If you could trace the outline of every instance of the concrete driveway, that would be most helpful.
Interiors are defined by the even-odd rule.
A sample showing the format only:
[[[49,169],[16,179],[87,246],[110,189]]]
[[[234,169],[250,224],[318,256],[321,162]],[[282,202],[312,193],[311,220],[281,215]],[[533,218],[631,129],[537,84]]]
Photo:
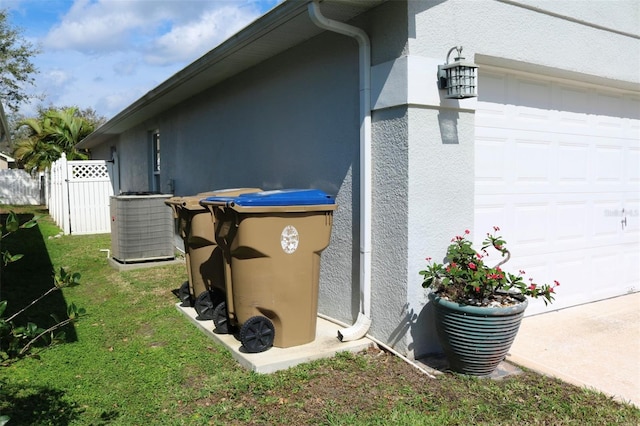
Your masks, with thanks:
[[[553,376],[573,384],[596,389],[621,401],[630,402],[640,407],[640,292],[632,294],[524,318],[507,360],[514,363],[547,375]]]

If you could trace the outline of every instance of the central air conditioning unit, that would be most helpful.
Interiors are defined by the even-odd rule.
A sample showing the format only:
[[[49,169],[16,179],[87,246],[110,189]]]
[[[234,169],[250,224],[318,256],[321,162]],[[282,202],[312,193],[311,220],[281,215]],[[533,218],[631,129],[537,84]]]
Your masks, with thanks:
[[[151,261],[174,260],[174,226],[172,210],[163,202],[173,195],[167,194],[137,193],[126,193],[116,196],[110,196],[111,234],[111,246],[112,258],[121,263],[135,263]]]

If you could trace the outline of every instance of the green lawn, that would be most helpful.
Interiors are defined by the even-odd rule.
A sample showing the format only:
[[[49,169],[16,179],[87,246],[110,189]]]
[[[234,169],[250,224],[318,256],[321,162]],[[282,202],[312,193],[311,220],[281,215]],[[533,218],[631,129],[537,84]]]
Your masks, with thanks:
[[[640,409],[618,403],[603,395],[529,372],[500,381],[445,375],[430,379],[400,360],[384,352],[373,350],[358,355],[340,354],[333,359],[318,361],[269,375],[252,373],[238,366],[225,348],[213,342],[185,319],[174,307],[177,300],[172,291],[187,278],[183,264],[120,273],[111,268],[102,249],[110,248],[109,235],[52,237],[60,232],[47,216],[35,228],[20,231],[3,241],[3,248],[26,254],[23,259],[3,269],[0,296],[13,309],[51,284],[51,268],[61,266],[82,274],[81,286],[66,289],[28,311],[30,318],[45,326],[50,312],[64,312],[64,306],[72,302],[86,309],[89,314],[67,331],[70,342],[40,352],[40,359],[25,359],[9,367],[0,368],[0,414],[11,417],[9,425],[225,425],[233,424],[402,425],[524,425],[573,425],[640,424]],[[27,213],[33,209],[19,209]]]

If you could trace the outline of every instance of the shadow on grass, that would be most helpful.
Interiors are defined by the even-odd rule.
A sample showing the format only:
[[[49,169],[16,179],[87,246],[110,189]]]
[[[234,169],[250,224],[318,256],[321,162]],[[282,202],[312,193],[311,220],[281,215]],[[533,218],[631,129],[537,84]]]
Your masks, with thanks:
[[[5,300],[9,303],[3,316],[8,317],[26,306],[54,286],[54,269],[47,250],[43,236],[38,225],[28,229],[20,229],[2,240],[2,250],[6,250],[13,254],[24,254],[23,258],[2,268],[2,273],[0,277],[0,300]],[[67,304],[61,291],[55,291],[15,318],[14,325],[24,325],[28,322],[32,322],[43,328],[47,328],[55,324],[52,314],[61,320],[67,318]],[[65,333],[67,341],[72,342],[77,340],[74,325],[70,324],[62,329]],[[17,214],[21,224],[26,222],[32,218],[33,214]],[[3,224],[7,216],[0,213],[0,219]]]
[[[0,414],[10,417],[9,425],[67,425],[79,417],[83,410],[72,402],[65,401],[64,392],[53,388],[36,386],[9,384],[0,382]]]

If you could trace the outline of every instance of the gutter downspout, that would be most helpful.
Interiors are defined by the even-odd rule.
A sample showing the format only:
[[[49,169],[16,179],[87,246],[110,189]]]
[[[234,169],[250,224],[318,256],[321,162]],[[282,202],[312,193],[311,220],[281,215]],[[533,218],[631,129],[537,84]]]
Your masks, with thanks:
[[[338,331],[338,338],[342,341],[348,341],[360,339],[366,335],[371,325],[371,252],[372,195],[371,184],[372,180],[371,163],[371,122],[370,77],[371,62],[369,37],[362,29],[337,21],[329,19],[322,15],[319,5],[317,0],[313,0],[308,6],[309,17],[318,27],[355,38],[359,44],[360,81],[359,85],[360,97],[360,278],[360,310],[356,323],[349,327]]]

